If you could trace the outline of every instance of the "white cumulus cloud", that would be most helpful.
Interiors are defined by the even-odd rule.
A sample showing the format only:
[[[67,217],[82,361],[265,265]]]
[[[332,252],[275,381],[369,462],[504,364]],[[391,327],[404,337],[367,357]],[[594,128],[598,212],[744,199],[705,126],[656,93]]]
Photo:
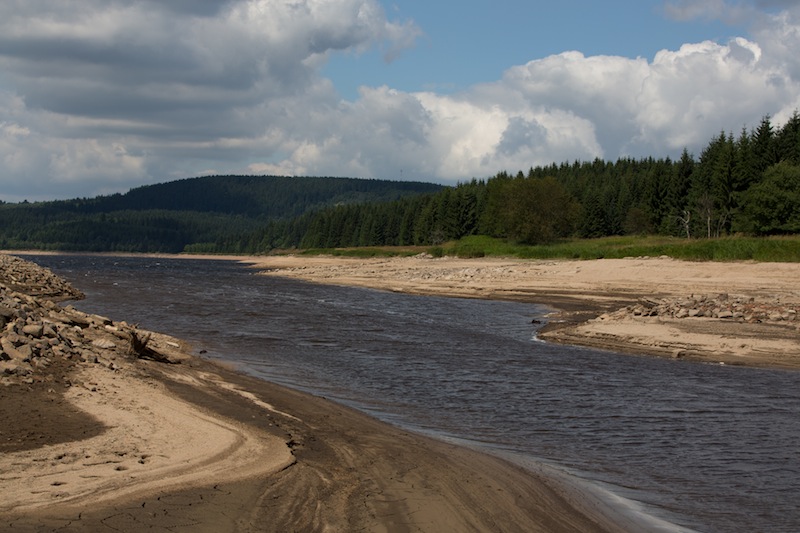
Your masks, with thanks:
[[[412,20],[390,20],[377,0],[95,0],[10,0],[0,3],[0,198],[8,200],[85,196],[121,190],[150,182],[211,173],[265,173],[415,179],[451,182],[577,159],[678,155],[685,146],[696,155],[719,130],[738,132],[745,124],[753,128],[766,113],[784,121],[800,104],[800,9],[792,2],[758,0],[724,1],[674,0],[665,4],[664,13],[676,19],[745,17],[752,23],[748,34],[723,42],[687,43],[676,50],[663,50],[651,58],[585,55],[579,51],[568,51],[508,67],[503,76],[452,94],[400,91],[388,86],[362,87],[353,102],[343,99],[321,70],[332,54],[380,50],[388,62],[417,41],[422,31]]]

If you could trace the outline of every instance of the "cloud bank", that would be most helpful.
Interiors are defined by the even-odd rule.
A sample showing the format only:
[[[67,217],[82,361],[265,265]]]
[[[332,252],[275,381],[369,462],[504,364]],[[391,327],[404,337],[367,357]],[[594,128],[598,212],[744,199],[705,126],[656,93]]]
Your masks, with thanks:
[[[668,2],[664,12],[673,18],[716,17],[747,12],[753,24],[749,35],[726,42],[687,43],[678,50],[663,50],[651,58],[589,56],[571,50],[508,68],[501,79],[477,85],[462,93],[403,92],[387,87],[362,87],[355,101],[344,100],[320,70],[331,54],[380,48],[389,62],[415,43],[423,31],[412,21],[390,20],[376,0],[184,0],[171,2],[106,0],[11,0],[0,4],[0,198],[12,201],[87,196],[122,191],[137,185],[211,173],[261,173],[291,175],[329,175],[453,182],[549,163],[582,159],[676,155],[685,147],[697,154],[720,129],[737,133],[744,126],[754,127],[768,113],[779,123],[800,107],[800,10],[790,2],[740,2],[726,10],[724,2]]]

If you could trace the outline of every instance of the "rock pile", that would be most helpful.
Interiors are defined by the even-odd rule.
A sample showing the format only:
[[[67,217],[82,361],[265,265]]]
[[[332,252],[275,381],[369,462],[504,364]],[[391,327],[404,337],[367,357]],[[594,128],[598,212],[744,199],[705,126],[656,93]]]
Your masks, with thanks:
[[[141,357],[159,359],[160,353],[147,346],[149,335],[142,335],[135,327],[123,322],[116,323],[105,317],[83,313],[70,306],[62,307],[55,302],[82,294],[50,271],[32,263],[0,254],[0,280],[11,280],[15,288],[27,288],[26,292],[13,289],[4,282],[0,282],[0,383],[32,382],[45,378],[47,368],[55,362],[83,363],[104,366],[114,371],[126,362]]]
[[[750,323],[794,323],[800,325],[798,317],[799,305],[782,303],[778,301],[769,302],[759,301],[752,297],[734,296],[720,294],[716,296],[694,295],[680,299],[640,299],[637,304],[628,306],[613,313],[602,315],[600,320],[619,319],[629,317],[660,317],[681,319],[686,318],[708,318],[728,320]]]
[[[47,269],[15,256],[0,254],[0,284],[4,285],[9,289],[33,296],[42,297],[57,301],[70,300],[79,300],[84,298],[83,294],[72,286],[65,280]]]

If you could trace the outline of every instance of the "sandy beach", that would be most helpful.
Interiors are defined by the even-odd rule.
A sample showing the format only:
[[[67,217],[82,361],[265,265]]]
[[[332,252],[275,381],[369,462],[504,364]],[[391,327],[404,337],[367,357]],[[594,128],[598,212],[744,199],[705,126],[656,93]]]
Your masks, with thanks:
[[[4,371],[0,388],[0,522],[4,528],[22,531],[547,531],[637,531],[637,525],[609,511],[599,500],[562,482],[549,471],[528,471],[500,459],[401,430],[329,401],[255,379],[192,355],[192,349],[180,340],[153,333],[149,345],[159,360],[131,355],[126,339],[133,326],[54,307],[46,301],[55,291],[37,291],[7,278],[0,280],[3,288],[5,369],[30,347],[32,355],[12,373]],[[435,259],[423,256],[398,259],[354,259],[279,256],[240,259],[268,275],[421,294],[520,300],[553,306],[553,314],[540,335],[547,340],[604,347],[640,354],[742,364],[797,368],[800,362],[796,313],[800,295],[800,267],[794,264],[694,263],[649,258],[592,262]]]

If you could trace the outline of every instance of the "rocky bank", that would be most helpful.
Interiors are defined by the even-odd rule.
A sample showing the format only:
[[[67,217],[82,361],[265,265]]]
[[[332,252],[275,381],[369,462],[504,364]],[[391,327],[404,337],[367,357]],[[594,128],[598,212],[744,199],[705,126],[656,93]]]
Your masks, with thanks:
[[[99,365],[113,371],[138,358],[147,358],[177,363],[179,343],[164,336],[142,331],[125,322],[115,322],[105,317],[80,312],[70,305],[62,306],[58,302],[83,298],[83,294],[48,269],[14,256],[0,254],[0,385],[51,381],[57,378],[48,369],[56,363],[59,368],[78,364]]]
[[[693,295],[683,298],[664,298],[657,300],[642,297],[637,304],[624,307],[614,312],[601,315],[598,319],[602,321],[632,317],[666,317],[679,319],[706,318],[735,321],[747,323],[770,323],[791,325],[796,324],[800,327],[797,316],[800,305],[783,303],[779,300],[767,301],[757,301],[755,297],[741,296],[733,296],[724,293],[717,295]]]

